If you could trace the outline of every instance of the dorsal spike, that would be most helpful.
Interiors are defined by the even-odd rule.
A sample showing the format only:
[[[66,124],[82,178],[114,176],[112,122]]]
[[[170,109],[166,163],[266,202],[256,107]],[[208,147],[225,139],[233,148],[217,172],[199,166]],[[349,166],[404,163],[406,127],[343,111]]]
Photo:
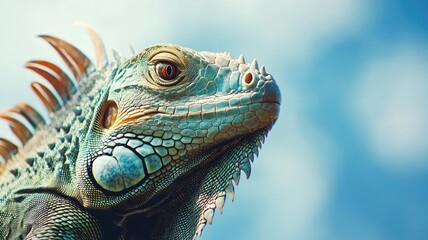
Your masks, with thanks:
[[[226,192],[226,196],[233,202],[234,201],[234,197],[235,195],[233,183],[230,181],[232,180],[230,180],[226,187],[225,192]]]
[[[24,145],[33,135],[27,127],[22,123],[18,120],[12,117],[5,114],[0,114],[0,118],[5,120],[8,121],[9,125],[9,126],[12,131],[19,139]]]
[[[7,148],[6,148],[1,145],[0,146],[0,165],[6,163],[6,160],[10,158],[11,156],[11,155]]]
[[[240,54],[239,58],[238,59],[238,63],[243,64],[245,64],[245,60],[243,54]]]
[[[56,65],[50,62],[41,60],[34,60],[27,62],[27,65],[31,65],[36,67],[40,69],[44,69],[49,70],[52,72],[58,81],[62,82],[66,87],[66,91],[69,96],[70,96],[75,92],[76,92],[77,88],[75,84],[65,72],[60,68]]]
[[[41,101],[42,101],[49,113],[51,113],[55,111],[60,108],[60,105],[58,101],[51,91],[46,87],[42,84],[37,82],[32,82],[31,85],[32,90],[34,91]]]
[[[220,213],[221,214],[222,214],[223,208],[225,201],[225,194],[223,191],[220,196],[219,195],[215,201],[216,208]]]
[[[84,29],[90,36],[91,39],[94,46],[97,64],[97,68],[99,69],[105,67],[108,63],[108,61],[103,41],[99,35],[93,28],[88,25],[84,23],[79,22],[75,22],[74,25]]]
[[[254,59],[251,64],[250,69],[257,70],[259,70],[258,63],[256,59]]]
[[[78,82],[91,71],[93,70],[93,65],[91,61],[78,49],[69,43],[61,39],[52,36],[46,35],[38,36],[45,40],[56,50],[67,65],[73,73],[77,82]]]
[[[124,60],[119,52],[114,49],[112,49],[112,53],[114,58],[117,62],[122,62]]]
[[[249,160],[248,159],[244,159],[239,166],[239,167],[246,175],[247,180],[250,177],[251,173],[251,165]]]
[[[262,65],[260,69],[260,73],[264,76],[268,75],[267,74],[266,70],[264,65]]]
[[[3,158],[5,160],[9,159],[11,156],[15,155],[18,151],[18,147],[14,144],[6,139],[2,138],[0,138],[0,154]]]
[[[62,82],[59,78],[58,80],[55,76],[41,68],[35,65],[30,64],[32,63],[27,63],[26,65],[25,63],[25,68],[29,69],[35,72],[40,75],[48,81],[54,88],[58,94],[64,102],[69,98],[69,94],[67,92],[67,87],[64,82]]]
[[[234,172],[232,176],[232,178],[234,181],[237,187],[240,181],[240,169],[236,169],[238,170]]]
[[[132,55],[135,55],[135,51],[134,48],[130,42],[129,44],[130,50]]]
[[[15,177],[17,177],[18,176],[20,172],[19,172],[18,168],[13,168],[15,169],[10,169],[9,172]]]
[[[45,121],[38,111],[37,113],[37,111],[34,108],[27,104],[23,102],[19,102],[11,109],[9,110],[12,112],[17,113],[24,117],[30,124],[32,127],[36,129],[39,124],[45,124]]]

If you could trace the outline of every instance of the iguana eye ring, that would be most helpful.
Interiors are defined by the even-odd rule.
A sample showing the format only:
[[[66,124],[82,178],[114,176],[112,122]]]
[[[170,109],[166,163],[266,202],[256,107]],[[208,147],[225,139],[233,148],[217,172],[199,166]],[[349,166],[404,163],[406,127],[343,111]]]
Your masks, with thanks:
[[[161,61],[155,64],[155,70],[157,74],[162,80],[169,81],[174,80],[180,73],[180,71],[176,65],[172,63],[164,61]]]
[[[148,58],[149,68],[145,72],[146,79],[150,82],[160,87],[169,87],[177,84],[181,82],[185,79],[186,73],[186,65],[183,59],[179,52],[170,51],[166,51],[162,49],[151,54]]]

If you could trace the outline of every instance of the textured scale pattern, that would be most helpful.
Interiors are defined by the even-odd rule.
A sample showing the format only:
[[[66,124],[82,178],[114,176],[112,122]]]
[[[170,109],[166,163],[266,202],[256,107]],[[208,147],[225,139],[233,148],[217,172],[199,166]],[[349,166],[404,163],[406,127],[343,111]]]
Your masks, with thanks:
[[[251,163],[278,117],[281,98],[279,88],[264,66],[259,67],[256,59],[247,65],[242,54],[237,60],[225,53],[200,52],[170,44],[152,46],[126,60],[115,53],[115,60],[109,63],[102,42],[97,33],[85,24],[78,24],[89,33],[96,49],[97,64],[93,64],[80,50],[57,37],[40,35],[58,52],[73,75],[72,79],[55,64],[43,60],[29,61],[25,67],[44,77],[57,93],[58,99],[43,83],[33,82],[31,87],[45,105],[51,119],[47,121],[28,104],[19,103],[0,116],[6,120],[23,145],[19,147],[7,140],[0,138],[0,201],[0,239],[191,239],[200,236],[206,224],[211,224],[216,210],[221,213],[226,198],[234,199],[234,185],[238,185],[242,171],[248,179],[251,173]],[[17,120],[16,115],[22,116],[33,129]]]

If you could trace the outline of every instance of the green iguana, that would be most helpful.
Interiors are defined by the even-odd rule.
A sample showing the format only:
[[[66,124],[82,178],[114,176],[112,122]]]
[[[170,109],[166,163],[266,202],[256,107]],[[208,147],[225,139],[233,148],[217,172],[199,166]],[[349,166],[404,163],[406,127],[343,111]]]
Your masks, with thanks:
[[[95,46],[97,59],[96,66],[77,48],[56,37],[40,35],[58,52],[74,76],[70,78],[61,68],[50,62],[39,60],[27,62],[26,67],[40,75],[52,85],[51,89],[38,82],[31,83],[31,87],[47,108],[50,119],[46,119],[27,103],[18,103],[0,116],[8,122],[11,129],[22,143],[20,147],[5,139],[0,139],[0,186],[0,239],[192,239],[200,235],[205,225],[212,223],[215,210],[221,211],[226,198],[234,199],[234,185],[239,183],[241,169],[249,178],[251,169],[250,164],[272,126],[278,117],[281,98],[279,88],[264,66],[258,67],[257,60],[247,65],[242,54],[237,60],[225,53],[200,52],[169,44],[152,46],[125,60],[116,54],[115,60],[108,63],[103,44],[96,32],[86,25],[82,25],[89,33]]]

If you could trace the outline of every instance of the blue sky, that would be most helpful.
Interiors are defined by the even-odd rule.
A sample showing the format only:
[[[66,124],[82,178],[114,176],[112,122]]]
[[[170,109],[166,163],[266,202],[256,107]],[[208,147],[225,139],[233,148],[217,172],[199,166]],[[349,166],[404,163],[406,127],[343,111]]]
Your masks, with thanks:
[[[19,100],[25,100],[42,109],[41,105],[28,87],[29,82],[38,78],[35,74],[23,69],[23,64],[30,59],[43,58],[61,62],[48,45],[33,36],[47,33],[66,39],[93,55],[90,41],[83,31],[70,25],[75,20],[89,23],[102,35],[108,48],[118,49],[125,56],[130,55],[129,44],[137,51],[155,43],[169,42],[200,50],[229,52],[236,57],[243,53],[248,61],[255,57],[275,77],[283,93],[283,101],[280,118],[269,135],[259,157],[254,164],[251,178],[240,183],[236,190],[235,203],[227,202],[222,215],[215,213],[214,224],[205,229],[201,239],[428,239],[428,14],[428,2],[413,0],[317,0],[295,1],[179,1],[172,3],[165,1],[94,1],[87,3],[82,0],[63,2],[45,1],[23,3],[16,1],[2,4],[0,49],[2,77],[0,87],[0,109],[9,107]],[[1,136],[11,136],[3,122],[0,126]]]

